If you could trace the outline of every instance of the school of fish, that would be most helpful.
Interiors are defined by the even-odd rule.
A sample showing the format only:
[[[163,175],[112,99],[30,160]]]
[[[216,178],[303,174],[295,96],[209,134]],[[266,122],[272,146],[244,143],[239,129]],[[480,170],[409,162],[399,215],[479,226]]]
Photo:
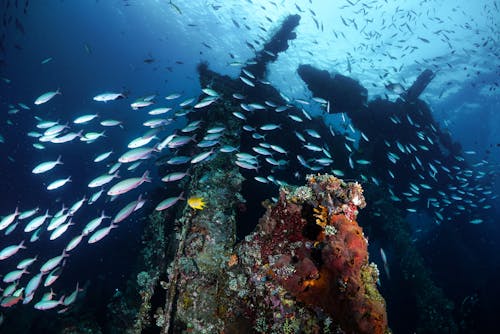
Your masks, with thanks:
[[[74,303],[81,290],[77,282],[74,291],[57,298],[50,287],[61,276],[66,263],[79,247],[89,247],[105,238],[144,206],[148,198],[146,191],[152,187],[166,186],[189,177],[190,166],[207,162],[221,154],[230,155],[232,160],[245,174],[250,173],[258,185],[278,187],[287,183],[276,176],[284,171],[295,175],[297,180],[307,173],[328,172],[340,177],[354,174],[363,182],[378,185],[391,179],[397,184],[398,170],[404,169],[415,176],[406,189],[400,190],[390,184],[386,191],[395,203],[404,203],[408,214],[416,213],[422,206],[427,208],[436,224],[454,218],[442,215],[444,208],[454,207],[456,215],[492,209],[490,202],[497,198],[488,184],[481,183],[493,173],[488,170],[488,161],[481,160],[468,169],[443,161],[426,159],[427,153],[435,144],[430,133],[419,130],[425,126],[408,117],[390,117],[393,124],[408,124],[415,128],[419,144],[385,140],[386,159],[395,167],[386,171],[386,179],[382,180],[368,172],[374,161],[357,150],[360,141],[371,142],[366,134],[355,129],[344,113],[335,115],[335,123],[329,124],[329,134],[320,133],[311,110],[329,111],[330,102],[320,97],[293,98],[280,94],[285,103],[269,100],[249,101],[241,91],[219,93],[211,87],[203,87],[197,96],[185,96],[177,91],[163,95],[153,94],[132,98],[123,92],[110,90],[87,98],[94,111],[69,119],[62,112],[56,117],[45,117],[43,108],[61,98],[65,87],[50,87],[40,91],[31,103],[11,104],[9,115],[33,109],[39,111],[34,117],[33,128],[27,133],[36,152],[52,152],[54,147],[60,148],[61,154],[46,153],[44,159],[30,167],[33,174],[40,178],[40,186],[45,188],[48,197],[62,192],[78,178],[78,171],[60,171],[66,161],[63,148],[84,143],[92,146],[95,154],[90,162],[94,176],[86,181],[88,189],[79,189],[81,196],[55,210],[23,202],[8,212],[1,213],[0,230],[3,234],[0,245],[0,264],[15,260],[15,266],[8,268],[2,265],[0,307],[11,307],[19,303],[30,304],[36,309],[64,312]],[[204,119],[195,117],[197,112],[220,104],[229,99],[240,107],[229,116],[241,124],[240,131],[253,140],[248,150],[226,144],[227,128],[223,123],[207,125]],[[109,147],[106,143],[107,133],[124,131],[124,120],[99,106],[120,102],[126,100],[131,112],[140,112],[144,117],[143,132],[120,147]],[[200,210],[207,204],[200,198],[185,198],[183,191],[151,205],[158,211],[166,210],[186,200],[193,209]],[[348,161],[349,170],[338,169],[329,143],[338,135],[345,139],[344,148],[349,152]],[[50,254],[30,254],[30,246],[42,238],[52,241],[61,238],[67,238],[66,246]],[[285,122],[255,122],[255,113],[272,113],[281,115],[296,126],[294,132],[284,133]],[[268,84],[265,78],[258,78],[248,70],[242,69],[238,79],[253,90]],[[157,175],[153,167],[160,157],[162,165],[172,166],[167,175]],[[95,207],[100,214],[82,222],[84,207]],[[363,31],[355,20],[340,17],[345,26]],[[119,201],[121,209],[111,213],[106,206],[112,201]],[[475,154],[474,150],[453,157],[458,163]],[[318,29],[323,31],[323,24],[310,8],[310,14]],[[23,230],[23,238],[13,241],[8,237],[16,230]],[[471,225],[483,223],[485,215],[479,214],[470,220]],[[437,38],[448,39],[449,31],[437,31]],[[444,175],[449,180],[444,189],[437,176]],[[234,62],[227,65],[233,67],[245,67],[249,62]],[[408,15],[414,20],[415,15],[398,9],[394,15]],[[134,201],[122,201],[123,195],[133,193]],[[359,10],[364,13],[378,2],[374,1]],[[289,146],[283,144],[277,138],[291,137]],[[405,52],[414,53],[419,47],[410,45]],[[389,277],[385,253],[381,250],[386,272]],[[428,38],[418,37],[418,41],[427,45]],[[184,124],[187,113],[194,121]],[[233,19],[233,24],[239,29],[243,24]],[[179,151],[191,151],[191,155],[179,155]],[[401,164],[402,158],[412,160],[409,164]],[[341,38],[342,32],[334,31],[335,38]],[[299,164],[300,169],[290,170],[290,166]],[[300,14],[307,11],[296,4]],[[346,7],[359,4],[348,1]],[[375,39],[377,34],[364,32]],[[247,42],[253,50],[259,47]],[[42,64],[53,61],[47,57]],[[407,24],[403,29],[412,30]],[[390,86],[396,92],[398,86]],[[348,58],[349,73],[351,65]]]

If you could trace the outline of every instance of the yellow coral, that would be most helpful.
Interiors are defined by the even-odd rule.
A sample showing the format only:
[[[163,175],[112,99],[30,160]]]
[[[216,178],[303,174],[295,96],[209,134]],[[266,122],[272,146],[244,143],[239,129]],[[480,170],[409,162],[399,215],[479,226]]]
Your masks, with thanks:
[[[190,197],[187,201],[188,205],[192,208],[198,210],[203,210],[206,203],[204,201],[202,197]]]
[[[314,213],[313,216],[317,218],[316,220],[316,224],[324,228],[327,224],[328,212],[327,208],[321,205],[319,205],[319,209],[317,208],[313,208]]]
[[[238,262],[238,256],[236,254],[232,254],[229,259],[228,264],[229,267],[231,267],[237,264]]]

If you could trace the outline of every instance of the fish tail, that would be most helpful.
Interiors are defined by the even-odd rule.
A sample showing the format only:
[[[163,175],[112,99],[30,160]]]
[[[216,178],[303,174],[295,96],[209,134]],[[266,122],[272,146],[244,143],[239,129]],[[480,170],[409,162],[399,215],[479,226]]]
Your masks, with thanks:
[[[148,169],[147,171],[145,171],[141,178],[144,182],[151,182],[151,178],[149,177],[149,173],[150,173]]]

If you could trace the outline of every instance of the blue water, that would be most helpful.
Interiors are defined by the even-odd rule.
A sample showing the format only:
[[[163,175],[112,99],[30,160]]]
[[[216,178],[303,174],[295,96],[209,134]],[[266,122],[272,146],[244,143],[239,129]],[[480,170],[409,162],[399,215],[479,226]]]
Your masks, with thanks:
[[[1,185],[0,217],[13,213],[16,207],[21,211],[39,207],[42,214],[47,208],[51,214],[93,193],[87,186],[90,180],[108,170],[111,162],[124,152],[128,143],[146,131],[142,123],[149,118],[145,110],[132,110],[129,105],[137,98],[155,94],[158,102],[154,107],[168,106],[175,107],[183,100],[201,95],[196,65],[205,60],[213,71],[238,78],[240,68],[229,63],[246,61],[254,55],[247,42],[260,48],[286,15],[299,13],[301,17],[296,39],[290,42],[290,48],[270,65],[266,80],[291,99],[311,99],[311,94],[296,72],[298,64],[307,64],[354,78],[367,88],[370,100],[380,97],[395,100],[398,96],[387,91],[383,84],[397,81],[407,89],[424,68],[436,71],[435,78],[421,97],[429,106],[439,126],[461,145],[464,157],[474,173],[489,173],[484,193],[479,206],[490,205],[489,209],[475,208],[438,225],[432,213],[422,210],[407,217],[414,230],[414,241],[434,276],[434,280],[458,306],[466,297],[478,293],[480,300],[475,319],[487,329],[500,295],[497,282],[500,277],[500,250],[498,221],[500,216],[498,170],[500,163],[500,91],[499,4],[490,0],[458,5],[454,2],[412,1],[397,5],[380,0],[363,7],[362,2],[314,0],[288,1],[234,1],[230,3],[210,1],[175,1],[182,14],[166,1],[30,1],[24,14],[25,1],[3,1],[3,18],[14,20],[2,26],[2,51],[0,55],[0,134],[5,140],[0,145],[2,157],[0,164]],[[61,278],[52,286],[59,295],[71,293],[77,282],[99,288],[105,298],[125,288],[125,281],[133,270],[131,263],[140,249],[140,234],[146,221],[145,216],[158,203],[148,203],[141,213],[136,212],[103,240],[91,246],[84,241],[68,256]],[[30,243],[21,223],[10,235],[0,235],[0,249],[24,240],[27,248],[0,263],[0,276],[12,271],[21,259],[37,255],[39,259],[29,272],[35,272],[44,261],[59,254],[81,227],[104,210],[111,216],[141,193],[146,195],[160,184],[154,161],[149,159],[133,172],[120,169],[121,178],[136,176],[150,169],[154,181],[111,202],[105,192],[96,204],[84,206],[73,219],[75,223],[61,238],[50,241],[48,232],[43,233],[40,241]],[[70,124],[71,131],[103,131],[98,121],[109,118],[123,121],[123,127],[106,127],[105,137],[89,144],[77,140],[64,144],[46,144],[44,151],[33,148],[36,139],[26,135],[37,128],[34,116]],[[35,175],[30,172],[41,161],[55,160],[61,154],[64,164],[45,174]],[[105,103],[92,101],[92,96],[108,91],[125,92],[128,98]],[[87,113],[99,113],[99,119],[81,126],[71,124],[76,117]],[[32,103],[41,94],[58,89],[62,92],[44,105],[36,106]],[[72,182],[54,191],[45,190],[49,182],[72,176]],[[97,164],[92,161],[99,154],[110,150],[115,151],[109,161]],[[185,125],[186,120],[181,118],[170,125],[163,134],[168,134]],[[32,303],[16,306],[16,310],[31,310],[42,294],[41,287]],[[343,122],[337,113],[325,118],[335,126]],[[322,108],[313,104],[304,107],[314,115],[320,114]],[[183,94],[178,100],[168,101],[163,98],[172,93]],[[378,251],[374,246],[372,259],[382,266]],[[482,224],[469,224],[473,218],[482,218]],[[25,275],[18,286],[25,285],[31,276]],[[12,309],[2,308],[0,312],[8,317]],[[18,103],[26,103],[32,110],[24,110]],[[13,107],[20,110],[14,114],[7,114]],[[349,176],[361,180],[354,170]],[[24,27],[15,28],[16,18]],[[442,29],[446,36],[435,34]]]

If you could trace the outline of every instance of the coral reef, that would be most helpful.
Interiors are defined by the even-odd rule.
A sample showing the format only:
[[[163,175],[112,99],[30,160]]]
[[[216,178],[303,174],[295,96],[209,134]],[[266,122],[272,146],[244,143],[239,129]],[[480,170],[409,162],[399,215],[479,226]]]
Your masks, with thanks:
[[[242,199],[238,195],[243,179],[236,168],[223,170],[219,167],[227,164],[224,157],[218,157],[204,165],[197,166],[193,170],[190,192],[207,199],[207,205],[201,210],[195,210],[184,204],[176,222],[178,242],[164,282],[165,261],[155,271],[151,259],[165,256],[157,250],[143,253],[147,270],[138,273],[136,279],[142,301],[135,324],[123,332],[139,333],[145,330],[180,333],[372,333],[389,333],[384,300],[378,292],[376,285],[378,271],[375,265],[368,262],[367,241],[355,220],[359,209],[365,206],[362,187],[356,183],[348,183],[329,175],[308,175],[306,187],[281,187],[279,201],[274,204],[266,202],[267,211],[260,220],[256,231],[235,247],[235,210]],[[156,231],[166,222],[156,216],[151,219]],[[153,243],[161,250],[166,245]]]
[[[236,317],[244,315],[252,322],[254,331],[265,333],[278,332],[298,333],[323,331],[328,332],[335,330],[347,333],[389,333],[384,300],[376,288],[378,273],[376,265],[368,263],[367,241],[355,220],[358,208],[362,208],[365,204],[360,185],[356,183],[348,183],[329,175],[309,175],[307,187],[282,187],[277,204],[267,204],[267,212],[260,220],[257,231],[248,237],[237,249],[239,264],[230,268],[229,290],[234,292],[240,303]]]

